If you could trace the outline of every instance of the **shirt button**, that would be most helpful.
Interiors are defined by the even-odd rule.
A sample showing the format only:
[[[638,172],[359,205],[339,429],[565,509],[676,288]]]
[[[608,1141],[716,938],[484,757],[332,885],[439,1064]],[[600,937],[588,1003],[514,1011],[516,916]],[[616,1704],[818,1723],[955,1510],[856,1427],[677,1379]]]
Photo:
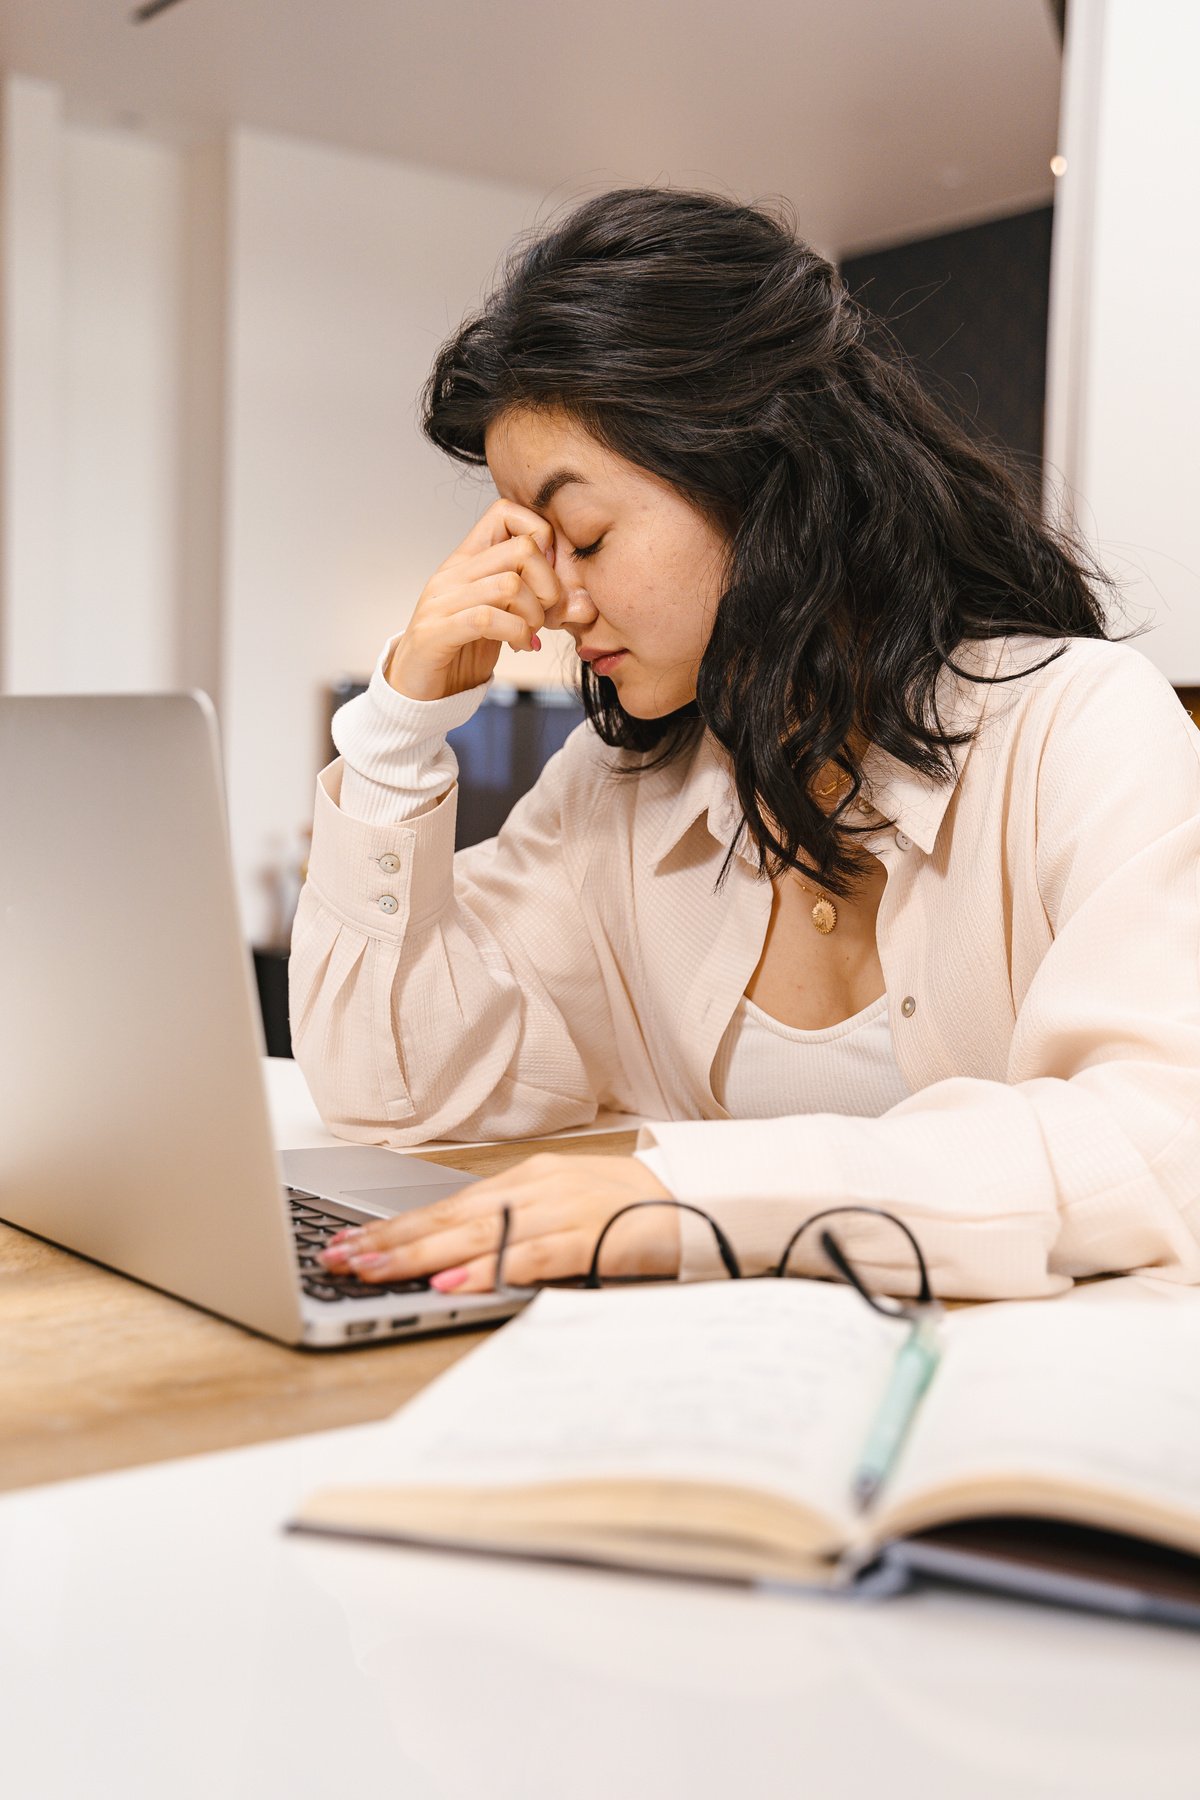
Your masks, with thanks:
[[[911,847],[912,841],[907,835],[900,831],[897,831],[895,840],[897,847],[902,851],[906,851]]]
[[[390,916],[398,912],[399,902],[395,897],[389,894],[384,894],[378,901],[379,909]]]
[[[400,859],[395,853],[388,853],[378,858],[378,865],[380,869],[388,873],[395,873],[401,868]]]
[[[901,1012],[904,1017],[909,1018],[915,1013],[916,1007],[916,1000],[913,996],[908,996],[903,999],[901,1006]]]

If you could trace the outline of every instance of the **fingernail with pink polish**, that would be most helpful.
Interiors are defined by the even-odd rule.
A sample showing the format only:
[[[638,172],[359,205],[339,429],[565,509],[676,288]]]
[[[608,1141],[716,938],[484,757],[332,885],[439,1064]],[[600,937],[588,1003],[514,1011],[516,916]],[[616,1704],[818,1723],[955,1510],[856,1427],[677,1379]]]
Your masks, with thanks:
[[[430,1286],[440,1292],[447,1292],[458,1288],[467,1279],[468,1271],[464,1265],[441,1272],[431,1277]]]
[[[531,648],[536,651],[540,650],[541,644],[540,638],[536,633],[532,636],[531,643]]]
[[[376,1269],[390,1260],[386,1253],[365,1253],[350,1258],[350,1266],[357,1272]]]

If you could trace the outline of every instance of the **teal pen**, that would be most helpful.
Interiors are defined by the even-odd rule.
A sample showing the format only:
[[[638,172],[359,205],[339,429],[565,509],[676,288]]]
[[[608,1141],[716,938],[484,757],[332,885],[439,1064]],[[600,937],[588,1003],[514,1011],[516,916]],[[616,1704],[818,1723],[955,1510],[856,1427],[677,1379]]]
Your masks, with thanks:
[[[937,1332],[941,1309],[934,1306],[919,1313],[897,1354],[885,1393],[876,1413],[853,1480],[852,1493],[859,1510],[868,1508],[888,1475],[942,1354]]]

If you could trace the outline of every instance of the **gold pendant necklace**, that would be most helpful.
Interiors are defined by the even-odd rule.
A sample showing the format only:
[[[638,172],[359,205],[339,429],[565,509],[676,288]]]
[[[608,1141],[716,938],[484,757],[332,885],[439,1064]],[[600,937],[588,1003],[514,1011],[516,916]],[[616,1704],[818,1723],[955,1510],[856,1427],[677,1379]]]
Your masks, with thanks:
[[[823,935],[829,935],[834,929],[837,922],[837,910],[832,900],[824,895],[820,894],[792,872],[799,886],[807,893],[817,895],[817,900],[811,911],[811,919],[816,930]]]

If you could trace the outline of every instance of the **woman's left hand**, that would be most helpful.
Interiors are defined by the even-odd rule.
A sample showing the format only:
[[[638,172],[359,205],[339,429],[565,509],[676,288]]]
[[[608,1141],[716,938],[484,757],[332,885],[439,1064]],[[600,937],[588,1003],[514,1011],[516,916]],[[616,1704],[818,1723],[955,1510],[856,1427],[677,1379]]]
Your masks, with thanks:
[[[639,1200],[671,1197],[666,1189],[637,1158],[542,1153],[429,1206],[335,1234],[322,1256],[333,1273],[351,1273],[368,1283],[431,1277],[431,1285],[441,1292],[478,1293],[494,1288],[502,1207],[510,1207],[511,1223],[504,1263],[505,1283],[517,1287],[587,1272],[602,1227],[622,1207]],[[674,1276],[681,1260],[678,1215],[674,1207],[654,1207],[627,1216],[605,1242],[603,1273]]]

